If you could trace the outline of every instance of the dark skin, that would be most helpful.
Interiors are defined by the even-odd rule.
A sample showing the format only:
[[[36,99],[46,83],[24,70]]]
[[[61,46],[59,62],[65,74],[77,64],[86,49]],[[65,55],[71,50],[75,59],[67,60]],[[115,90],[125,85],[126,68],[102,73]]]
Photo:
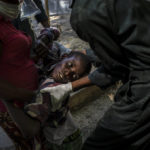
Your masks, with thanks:
[[[75,90],[80,88],[83,87],[87,86],[92,85],[91,81],[88,76],[89,75],[86,75],[82,77],[81,77],[82,75],[81,76],[82,73],[79,75],[81,78],[75,78],[74,80],[70,80],[72,85],[72,89]],[[57,69],[53,71],[52,74],[51,74],[53,78],[57,81],[58,81],[62,80],[59,72],[61,72],[60,69],[64,70],[62,66],[62,69],[60,66],[62,65],[58,64],[55,68]],[[84,50],[81,52],[86,55],[86,51]],[[84,68],[82,67],[81,67],[82,69]],[[83,70],[82,70],[83,72],[85,71]]]
[[[82,60],[81,62],[80,58],[77,58],[74,56],[70,57],[69,58],[67,57],[62,60],[62,61],[57,64],[56,65],[52,73],[51,74],[51,75],[56,82],[61,82],[61,83],[63,82],[64,83],[77,80],[80,77],[84,74],[85,70],[82,68],[84,68],[82,64]]]

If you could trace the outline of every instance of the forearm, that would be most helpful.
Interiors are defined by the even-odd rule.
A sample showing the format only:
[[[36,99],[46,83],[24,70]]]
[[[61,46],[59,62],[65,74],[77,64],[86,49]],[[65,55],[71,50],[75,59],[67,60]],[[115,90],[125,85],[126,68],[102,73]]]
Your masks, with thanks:
[[[36,15],[35,16],[35,17],[38,23],[39,22],[44,26],[42,27],[49,28],[50,26],[50,25],[48,21],[48,16],[47,16],[42,4],[42,1],[40,0],[34,0],[35,3],[40,10],[42,12]]]
[[[0,79],[0,98],[5,100],[9,100],[10,101],[15,99],[16,100],[28,101],[32,99],[35,95],[35,92],[22,88],[19,88],[11,84],[7,81],[2,79]]]
[[[19,108],[16,108],[12,103],[4,101],[5,106],[6,106],[9,113],[13,121],[16,123],[17,127],[18,127],[25,138],[31,138],[37,134],[40,129],[40,122],[37,120],[31,118],[27,115],[24,112],[24,111]]]
[[[87,77],[89,76],[84,76],[86,77],[83,77],[78,80],[72,82],[71,81],[73,90],[86,86],[91,85],[92,84],[89,78]]]
[[[41,24],[44,26],[42,27],[49,28],[50,26],[50,25],[48,21],[49,20],[44,20],[46,21],[42,21]]]

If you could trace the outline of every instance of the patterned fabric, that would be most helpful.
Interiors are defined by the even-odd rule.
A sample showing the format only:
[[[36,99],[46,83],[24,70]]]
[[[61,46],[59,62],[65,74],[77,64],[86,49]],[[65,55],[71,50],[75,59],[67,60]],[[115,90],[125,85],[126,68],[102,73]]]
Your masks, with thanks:
[[[49,93],[42,93],[38,92],[37,97],[35,99],[32,103],[25,106],[25,111],[32,117],[37,119],[41,122],[42,126],[46,122],[47,125],[48,123],[50,127],[55,127],[55,129],[58,125],[62,125],[66,119],[66,116],[68,112],[68,108],[69,110],[67,103],[68,105],[68,98],[63,101],[62,106],[58,111],[57,109],[54,113],[52,109],[51,96]],[[59,85],[60,84],[55,82],[51,79],[52,80],[48,79],[42,84],[39,90],[40,90],[46,87],[51,87]]]
[[[43,127],[43,133],[46,139],[46,143],[45,146],[53,150],[58,149],[65,150],[79,150],[79,147],[81,147],[82,140],[80,132],[77,125],[76,124],[73,120],[72,116],[69,110],[68,103],[68,98],[65,98],[61,103],[60,107],[56,109],[53,109],[54,104],[52,100],[51,101],[51,97],[50,93],[42,93],[38,92],[37,96],[33,101],[33,102],[25,106],[25,110],[27,114],[34,118],[39,120],[41,123]],[[39,90],[44,89],[42,88],[52,87],[60,85],[60,83],[57,83],[52,80],[54,79],[47,79],[41,86]],[[76,140],[79,138],[81,140]]]
[[[32,139],[30,139],[28,140],[23,137],[20,131],[17,127],[14,122],[11,118],[7,112],[1,113],[0,111],[0,125],[5,131],[8,135],[13,141],[16,147],[16,150],[45,150],[45,148],[40,144],[43,143],[44,143],[44,138],[42,138],[42,135],[39,135]]]

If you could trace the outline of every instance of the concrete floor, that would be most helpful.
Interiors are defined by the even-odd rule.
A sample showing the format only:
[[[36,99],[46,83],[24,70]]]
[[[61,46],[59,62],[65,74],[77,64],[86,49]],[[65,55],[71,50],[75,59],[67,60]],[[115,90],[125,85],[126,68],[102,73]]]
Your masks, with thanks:
[[[83,136],[83,140],[84,140],[92,133],[101,117],[103,116],[105,112],[109,107],[110,105],[111,107],[112,101],[111,102],[105,93],[104,95],[103,95],[95,100],[94,100],[90,102],[86,105],[78,110],[72,112],[72,114],[75,120],[78,124],[82,132]]]

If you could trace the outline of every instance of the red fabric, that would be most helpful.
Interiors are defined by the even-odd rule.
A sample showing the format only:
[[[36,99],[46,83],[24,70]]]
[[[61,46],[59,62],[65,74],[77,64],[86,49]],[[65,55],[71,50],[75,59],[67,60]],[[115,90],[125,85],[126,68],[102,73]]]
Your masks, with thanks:
[[[0,16],[0,40],[2,43],[3,48],[2,49],[2,55],[0,58],[0,78],[4,79],[8,81],[14,85],[18,87],[20,87],[28,89],[33,90],[37,89],[38,83],[38,75],[37,70],[34,65],[34,63],[30,58],[31,38],[20,31],[15,29],[11,23],[12,22],[6,21],[3,19],[4,18]],[[3,111],[7,111],[1,101],[0,104],[0,111],[5,112]],[[24,105],[21,102],[19,105],[20,107]]]

